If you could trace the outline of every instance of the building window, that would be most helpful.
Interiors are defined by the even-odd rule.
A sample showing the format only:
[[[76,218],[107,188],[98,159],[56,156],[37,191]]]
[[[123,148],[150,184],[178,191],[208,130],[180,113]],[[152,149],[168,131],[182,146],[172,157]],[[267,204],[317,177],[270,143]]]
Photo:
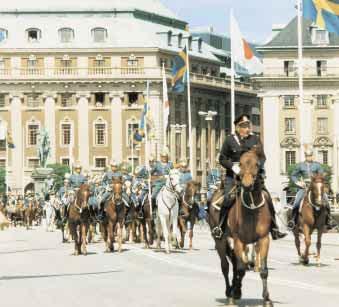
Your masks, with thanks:
[[[39,125],[37,124],[29,124],[28,127],[28,134],[27,132],[28,138],[28,145],[31,146],[36,146],[37,144],[37,140],[39,132]]]
[[[74,37],[74,30],[70,28],[63,28],[59,30],[59,34],[60,40],[62,43],[67,43],[73,41]]]
[[[95,168],[105,168],[107,163],[106,160],[107,162],[107,158],[95,158]]]
[[[326,150],[323,150],[319,151],[320,158],[320,162],[323,164],[328,165],[328,151]]]
[[[285,76],[295,76],[295,72],[294,61],[284,61],[284,72]]]
[[[36,42],[40,40],[41,38],[41,30],[37,29],[29,29],[26,31],[27,35],[28,42]]]
[[[181,33],[179,34],[178,35],[178,48],[182,48],[183,36],[183,34]]]
[[[168,31],[167,36],[167,42],[168,46],[172,46],[172,31]]]
[[[39,159],[37,158],[29,158],[28,161],[28,168],[33,169],[38,168],[40,165]]]
[[[94,102],[96,107],[102,107],[104,105],[105,99],[105,93],[95,93],[94,96],[95,101]]]
[[[105,42],[107,38],[107,30],[104,28],[96,28],[92,30],[92,34],[94,42]]]
[[[6,159],[0,159],[0,168],[1,168],[5,169],[6,167]]]
[[[312,40],[313,44],[320,44],[318,45],[328,44],[329,42],[329,35],[328,31],[320,29],[314,28],[313,29],[312,36]]]
[[[284,107],[287,108],[291,108],[295,107],[295,96],[289,95],[285,96],[284,97]]]
[[[6,140],[0,140],[0,151],[2,151],[6,150]]]
[[[132,106],[133,105],[138,104],[139,97],[139,93],[135,92],[130,92],[127,94],[128,98],[128,106]]]
[[[95,126],[95,145],[98,146],[102,146],[106,144],[106,124],[104,123],[96,123]]]
[[[326,108],[328,104],[328,95],[318,95],[317,98],[317,107],[320,108]]]
[[[288,170],[291,165],[295,165],[296,163],[296,151],[286,151],[285,156],[286,173],[288,173]]]
[[[189,36],[188,41],[188,47],[189,51],[193,51],[192,50],[193,37],[191,36]]]
[[[296,123],[295,118],[285,118],[285,133],[295,133],[296,131]]]
[[[199,73],[199,65],[195,64],[192,64],[191,68],[191,72],[194,73]]]
[[[40,107],[39,106],[39,94],[31,93],[33,94],[28,94],[27,97],[27,107],[32,108]]]
[[[252,122],[254,126],[260,126],[260,115],[256,114],[253,114],[252,117]]]
[[[327,71],[327,61],[323,60],[320,60],[316,62],[317,70],[317,76],[325,76]]]
[[[0,42],[5,41],[7,39],[8,35],[8,31],[5,29],[0,29]]]
[[[61,160],[61,164],[66,166],[70,166],[70,159],[68,158],[62,158]]]
[[[61,106],[64,107],[68,107],[72,106],[72,94],[66,93],[62,94],[61,95]]]
[[[317,121],[317,129],[319,134],[327,134],[328,132],[328,118],[318,118]]]
[[[132,146],[132,141],[134,140],[134,136],[136,132],[139,132],[139,124],[133,121],[134,122],[129,122],[127,128],[127,136],[126,145],[127,143],[129,148],[130,147]]]
[[[6,106],[5,103],[5,95],[4,94],[0,94],[0,108],[4,108]]]
[[[71,145],[72,127],[70,123],[65,123],[61,124],[61,145],[65,146],[66,145]]]

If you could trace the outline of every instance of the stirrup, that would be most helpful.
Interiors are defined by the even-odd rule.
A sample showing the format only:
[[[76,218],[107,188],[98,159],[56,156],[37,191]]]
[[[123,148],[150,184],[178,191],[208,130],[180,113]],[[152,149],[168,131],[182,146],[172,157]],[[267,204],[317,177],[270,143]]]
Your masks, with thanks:
[[[221,239],[223,235],[223,232],[221,227],[219,226],[217,226],[213,228],[212,231],[212,236],[216,239]]]
[[[287,225],[287,228],[292,231],[293,230],[295,229],[296,225],[295,221],[291,220],[290,220]]]

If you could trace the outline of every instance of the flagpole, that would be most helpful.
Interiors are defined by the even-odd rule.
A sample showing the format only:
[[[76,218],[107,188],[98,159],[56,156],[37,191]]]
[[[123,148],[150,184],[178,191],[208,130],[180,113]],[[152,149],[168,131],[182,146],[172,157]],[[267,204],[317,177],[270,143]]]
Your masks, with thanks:
[[[299,87],[299,95],[300,113],[303,114],[304,112],[304,99],[303,78],[303,46],[302,29],[303,23],[302,19],[303,11],[302,4],[302,0],[297,0],[298,22],[298,65]],[[300,136],[301,150],[300,152],[301,156],[301,160],[303,159],[304,155],[305,136],[303,124],[301,122],[300,131]]]
[[[189,133],[189,149],[190,165],[190,169],[194,180],[196,176],[196,172],[193,172],[194,168],[193,153],[193,147],[192,128],[192,124],[191,103],[191,97],[190,76],[190,72],[189,51],[189,47],[186,41],[186,56],[187,76],[187,89],[188,115],[188,119],[189,125],[188,129]]]
[[[146,96],[147,102],[147,111],[145,115],[144,123],[145,127],[144,126],[145,136],[145,162],[148,173],[148,177],[149,195],[148,193],[150,208],[150,210],[151,218],[153,213],[152,206],[152,199],[151,180],[151,172],[149,162],[149,157],[148,138],[148,127],[147,118],[149,110],[149,106],[150,86],[150,82],[151,81],[147,80],[147,98]]]
[[[6,195],[8,198],[9,188],[9,157],[9,152],[7,132],[6,133],[5,145],[6,147],[6,157],[5,174],[6,190]]]
[[[231,132],[233,133],[235,132],[235,128],[233,124],[235,120],[235,67],[233,49],[234,38],[233,27],[232,18],[233,20],[233,9],[231,9],[231,11],[230,16],[231,14],[230,23],[231,43]]]
[[[134,119],[132,123],[131,138],[131,159],[132,173],[134,176],[134,143],[133,145],[134,139],[133,140],[134,132]]]
[[[24,176],[25,178],[25,131],[23,127],[22,132],[22,194],[24,198],[24,194],[25,184],[24,186],[25,181]]]
[[[165,105],[164,104],[166,103],[165,98],[165,93],[163,93],[163,106],[162,110],[163,114],[163,134],[164,148],[168,147],[167,146],[167,127],[165,125],[166,122],[168,122],[168,117],[167,120],[165,119],[166,113],[164,111],[166,110],[164,109]],[[164,61],[162,64],[163,82],[167,82],[165,67]],[[164,91],[165,87],[163,84],[163,89]],[[168,92],[167,94],[167,99],[168,97]]]

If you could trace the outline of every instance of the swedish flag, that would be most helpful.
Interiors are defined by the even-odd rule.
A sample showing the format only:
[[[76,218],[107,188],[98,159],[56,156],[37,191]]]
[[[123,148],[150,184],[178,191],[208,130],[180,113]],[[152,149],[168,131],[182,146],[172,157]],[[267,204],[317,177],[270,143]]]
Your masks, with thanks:
[[[185,88],[184,82],[185,83],[186,82],[187,64],[187,52],[186,47],[176,56],[175,56],[172,69],[172,91],[176,93],[180,93],[184,92]]]
[[[311,20],[320,28],[339,35],[339,0],[303,0],[303,18]]]
[[[145,101],[143,110],[141,116],[140,120],[139,129],[137,129],[134,133],[134,140],[137,142],[141,142],[145,136],[146,122],[146,118],[148,111],[148,105],[147,101]]]

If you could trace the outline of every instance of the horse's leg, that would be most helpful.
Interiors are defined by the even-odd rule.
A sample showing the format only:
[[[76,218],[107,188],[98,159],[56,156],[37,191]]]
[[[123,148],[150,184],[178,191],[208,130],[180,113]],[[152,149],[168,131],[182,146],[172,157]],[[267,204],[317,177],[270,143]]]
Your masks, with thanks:
[[[260,246],[260,245],[261,244],[255,243],[257,244],[254,244],[252,252],[252,260],[255,265],[254,267],[254,271],[256,272],[260,272],[261,266]]]
[[[81,251],[82,249],[82,254],[86,256],[87,254],[87,247],[86,245],[87,237],[89,226],[87,223],[82,223],[80,230],[81,229],[82,242]]]
[[[74,238],[74,255],[79,255],[78,242],[78,240],[77,225],[72,223],[68,226],[70,227],[70,232],[71,234]]]
[[[297,224],[294,229],[293,232],[295,244],[298,254],[299,258],[301,257],[300,241],[299,226],[298,224]]]
[[[317,265],[319,268],[321,264],[320,259],[321,244],[322,236],[324,230],[323,227],[319,229],[318,228],[317,237],[317,254],[316,259]]]
[[[175,236],[176,242],[176,248],[179,248],[179,243],[181,238],[180,236],[180,232],[178,226],[178,222],[179,206],[175,206],[172,210],[171,215],[171,220],[173,220],[169,223],[172,223],[173,227],[173,232]]]
[[[309,263],[309,250],[311,243],[311,234],[310,229],[308,225],[304,224],[303,230],[305,238],[305,251],[303,255],[302,256],[302,261],[304,265],[308,265]]]
[[[231,296],[231,287],[229,279],[229,264],[226,253],[227,249],[227,241],[226,237],[224,237],[220,240],[215,240],[215,246],[220,259],[221,264],[221,268],[225,281],[226,287],[225,292],[225,296],[228,298],[232,297]]]
[[[179,217],[179,228],[181,233],[180,248],[184,248],[184,244],[186,232],[186,228],[185,221],[182,217]]]
[[[117,229],[118,245],[118,250],[120,254],[122,251],[122,231],[123,223],[122,223],[118,221],[117,224]]]
[[[268,271],[267,260],[270,242],[269,236],[267,234],[267,236],[259,240],[258,245],[259,243],[259,247],[260,263],[261,264],[260,271],[260,276],[262,280],[263,288],[263,294],[264,306],[270,307],[274,305],[270,299],[267,282],[268,276]]]
[[[190,223],[189,228],[189,249],[192,250],[193,248],[193,231],[195,222],[195,218],[194,217],[188,222]]]
[[[162,215],[160,215],[160,219],[162,231],[162,233],[164,237],[165,243],[165,247],[166,253],[170,253],[170,246],[169,229],[169,217]],[[159,235],[159,239],[160,241],[160,237]]]
[[[238,238],[234,238],[234,246],[236,257],[237,268],[236,279],[234,279],[234,282],[232,292],[232,298],[235,300],[241,299],[242,295],[242,281],[246,273],[247,264],[243,261],[246,259],[244,259],[246,247]]]

